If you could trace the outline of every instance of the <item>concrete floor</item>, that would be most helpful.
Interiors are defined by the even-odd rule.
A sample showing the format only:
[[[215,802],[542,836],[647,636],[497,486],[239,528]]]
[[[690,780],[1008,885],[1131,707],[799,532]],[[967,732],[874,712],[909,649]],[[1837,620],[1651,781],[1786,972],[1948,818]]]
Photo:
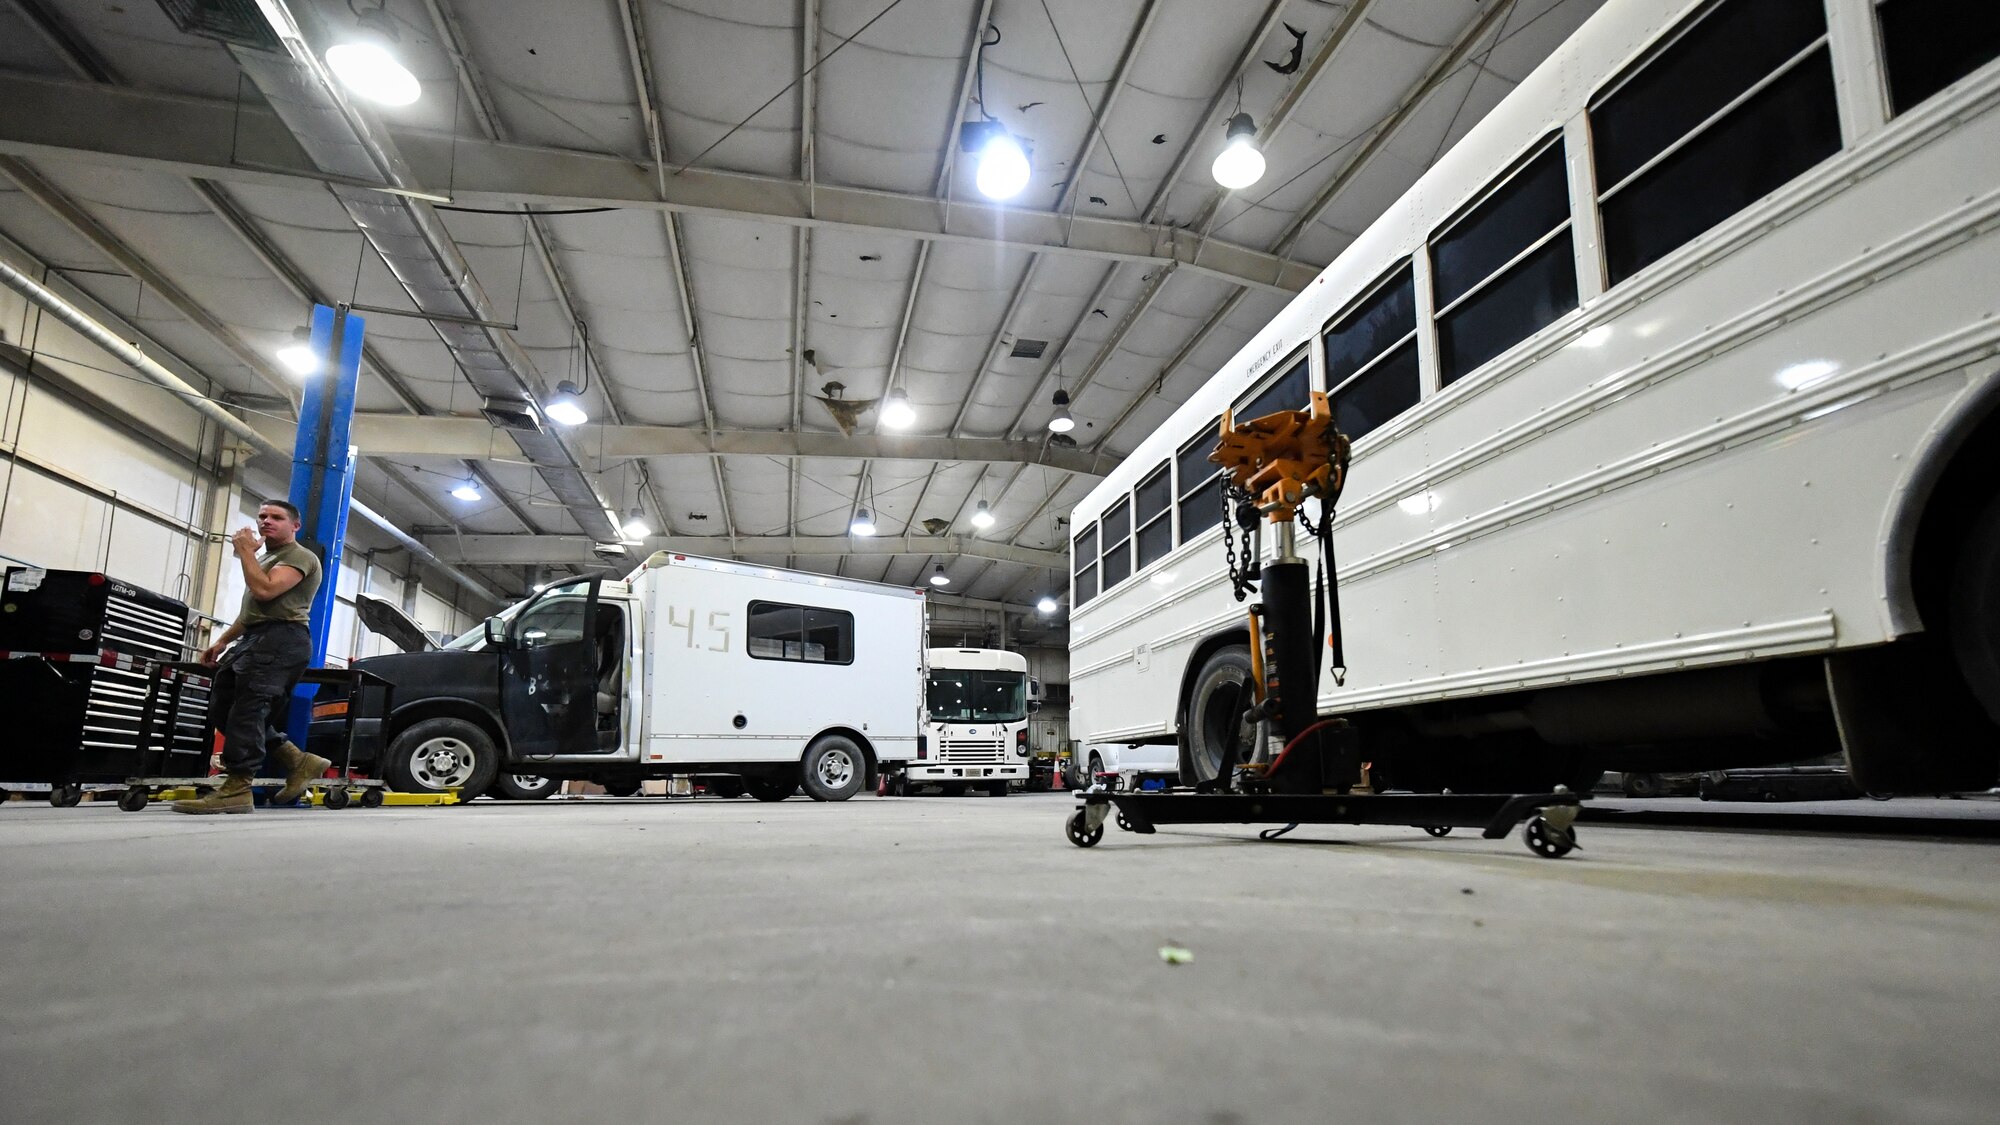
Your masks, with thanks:
[[[1063,841],[1066,796],[806,802],[607,800],[439,809],[272,811],[221,819],[15,803],[0,809],[0,1116],[11,1122],[718,1122],[793,1123],[1122,1122],[1209,1125],[1293,1122],[1990,1122],[2000,1111],[2000,842],[1583,826],[1583,850],[1560,862],[1534,858],[1519,844],[1381,828],[1310,828],[1270,844],[1237,827],[1124,835],[1084,852]],[[1191,964],[1163,963],[1168,942],[1193,951]]]

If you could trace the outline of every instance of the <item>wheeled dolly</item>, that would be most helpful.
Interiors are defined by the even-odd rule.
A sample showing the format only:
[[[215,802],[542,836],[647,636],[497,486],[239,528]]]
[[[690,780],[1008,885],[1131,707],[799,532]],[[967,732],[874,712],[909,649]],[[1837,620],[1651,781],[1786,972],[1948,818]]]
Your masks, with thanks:
[[[355,777],[315,779],[307,783],[307,791],[297,802],[302,808],[317,803],[329,809],[340,810],[353,803],[365,808],[376,808],[384,805],[386,786],[382,780]],[[118,801],[119,809],[128,812],[143,811],[161,791],[203,789],[219,785],[224,779],[221,775],[183,778],[149,777],[128,779]],[[268,793],[282,786],[282,779],[259,778],[252,785],[260,805],[267,804]],[[312,799],[318,793],[318,802]]]
[[[1093,847],[1104,837],[1104,822],[1113,817],[1120,828],[1140,835],[1153,834],[1159,825],[1200,824],[1274,824],[1288,827],[1259,834],[1262,839],[1274,839],[1300,824],[1373,824],[1410,825],[1440,838],[1455,828],[1479,828],[1486,839],[1501,839],[1526,820],[1523,841],[1531,851],[1545,858],[1559,858],[1577,847],[1574,825],[1580,806],[1578,797],[1564,789],[1538,794],[1415,794],[1333,795],[1175,791],[1118,793],[1094,789],[1079,793],[1079,804],[1066,823],[1066,837],[1079,847]]]

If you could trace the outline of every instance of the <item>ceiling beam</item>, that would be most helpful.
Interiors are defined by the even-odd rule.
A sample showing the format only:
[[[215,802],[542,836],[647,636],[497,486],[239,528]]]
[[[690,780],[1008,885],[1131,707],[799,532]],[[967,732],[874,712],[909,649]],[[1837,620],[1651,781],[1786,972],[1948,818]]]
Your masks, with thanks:
[[[1000,439],[772,431],[716,431],[712,438],[700,429],[641,425],[580,427],[570,431],[578,447],[605,463],[631,458],[711,455],[1040,464],[1087,476],[1105,476],[1121,462],[1118,456],[1028,441]],[[483,418],[418,416],[369,412],[354,415],[351,439],[365,457],[432,456],[520,462],[521,455],[504,431]],[[283,446],[289,447],[293,423],[259,414],[251,423]]]
[[[535,535],[464,535],[442,533],[423,536],[425,546],[450,563],[465,565],[512,565],[573,564],[596,566],[636,563],[658,550],[712,557],[765,557],[834,558],[944,555],[986,559],[1067,571],[1066,553],[1033,549],[970,537],[745,536],[657,536],[629,546],[625,554],[608,559],[594,551],[592,540],[579,536]]]
[[[625,157],[427,132],[386,130],[411,172],[411,182],[430,192],[449,184],[457,201],[545,206],[605,206],[720,215],[781,223],[878,231],[927,240],[990,244],[1118,261],[1167,263],[1242,284],[1287,293],[1301,291],[1321,268],[1169,226],[1021,209],[914,195],[695,168],[663,177]],[[384,185],[354,183],[315,166],[277,118],[264,109],[227,101],[8,74],[0,77],[0,151],[30,156],[85,159],[205,178],[284,186],[306,180],[379,190]]]

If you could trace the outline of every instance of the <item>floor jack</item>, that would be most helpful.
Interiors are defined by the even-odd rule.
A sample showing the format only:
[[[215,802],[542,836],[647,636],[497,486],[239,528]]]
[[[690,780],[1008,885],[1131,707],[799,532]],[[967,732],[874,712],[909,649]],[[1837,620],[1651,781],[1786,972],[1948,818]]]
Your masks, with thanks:
[[[1560,786],[1548,793],[1456,794],[1354,793],[1362,776],[1361,753],[1345,720],[1316,714],[1323,636],[1330,640],[1337,684],[1345,672],[1331,550],[1331,523],[1348,464],[1348,440],[1334,429],[1326,395],[1314,392],[1308,410],[1279,412],[1239,425],[1225,412],[1213,461],[1223,466],[1230,509],[1224,522],[1232,584],[1240,601],[1253,588],[1260,599],[1250,610],[1251,660],[1248,704],[1241,702],[1240,737],[1225,740],[1215,777],[1190,788],[1114,793],[1101,784],[1082,791],[1065,828],[1071,843],[1087,848],[1098,844],[1114,808],[1119,827],[1146,835],[1167,824],[1276,824],[1259,837],[1272,840],[1300,824],[1387,824],[1416,826],[1439,838],[1460,827],[1482,829],[1485,838],[1500,839],[1525,820],[1524,842],[1536,855],[1557,859],[1574,849],[1579,797]],[[1309,564],[1297,554],[1301,505],[1310,499],[1320,500],[1321,519],[1306,527],[1319,541],[1324,572],[1316,590]],[[1256,537],[1267,521],[1276,535],[1277,555],[1251,579],[1247,573],[1262,553]],[[1244,557],[1239,567],[1232,523],[1244,531]]]

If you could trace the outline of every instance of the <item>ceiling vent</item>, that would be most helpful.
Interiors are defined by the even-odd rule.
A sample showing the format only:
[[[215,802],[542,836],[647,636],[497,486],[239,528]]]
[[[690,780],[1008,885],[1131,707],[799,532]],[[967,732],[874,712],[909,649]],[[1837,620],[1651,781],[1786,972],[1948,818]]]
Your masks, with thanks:
[[[280,50],[280,42],[254,0],[158,0],[162,9],[179,30],[187,34],[259,50],[271,51]]]
[[[1009,354],[1009,358],[1038,359],[1042,357],[1050,341],[1043,339],[1037,339],[1017,338]]]
[[[483,400],[482,413],[498,428],[513,431],[538,433],[543,430],[538,414],[533,404],[525,400],[490,397]]]

